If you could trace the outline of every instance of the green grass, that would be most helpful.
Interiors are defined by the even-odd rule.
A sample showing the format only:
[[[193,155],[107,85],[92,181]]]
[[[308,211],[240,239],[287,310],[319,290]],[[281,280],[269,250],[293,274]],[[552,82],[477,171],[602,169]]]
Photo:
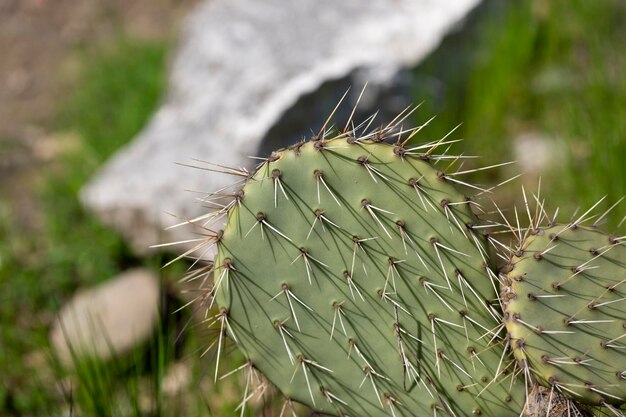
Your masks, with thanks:
[[[57,378],[70,377],[73,384],[66,383],[64,389],[65,405],[78,411],[81,415],[99,417],[129,416],[133,417],[154,416],[180,416],[187,405],[171,399],[166,392],[166,374],[174,359],[181,360],[181,356],[192,358],[189,348],[197,347],[198,341],[191,335],[182,340],[187,348],[186,352],[178,352],[182,346],[181,339],[177,339],[178,331],[177,325],[180,318],[163,311],[153,338],[147,343],[137,346],[133,351],[122,356],[114,354],[112,358],[106,361],[81,356],[72,351],[73,370],[69,371],[65,370],[60,360],[52,358]],[[197,386],[198,381],[202,376],[197,373],[189,377],[188,386],[184,386],[184,392],[199,395],[200,391]],[[194,367],[193,361],[186,360],[184,366]],[[204,411],[209,411],[205,404]]]
[[[589,207],[606,194],[605,209],[626,194],[626,165],[623,160],[626,155],[626,59],[623,40],[626,35],[626,3],[619,0],[590,1],[580,0],[557,0],[552,1],[522,0],[506,2],[489,1],[471,20],[471,31],[447,38],[443,47],[415,70],[413,86],[417,100],[426,102],[422,114],[438,114],[438,120],[430,131],[435,138],[444,135],[449,127],[463,122],[453,137],[466,139],[454,148],[458,152],[483,156],[482,165],[514,159],[512,139],[523,132],[541,132],[551,140],[563,141],[564,152],[554,155],[553,167],[529,177],[541,175],[548,206],[551,211],[561,206],[563,213],[573,213],[577,207]],[[512,172],[508,169],[486,176],[478,176],[475,180],[493,184]],[[509,203],[514,193],[518,202],[521,195],[518,182],[515,190],[506,189],[494,198]],[[615,213],[607,226],[613,228],[622,218]]]
[[[116,43],[94,50],[86,47],[79,53],[82,64],[77,87],[71,92],[59,115],[59,128],[77,131],[84,139],[81,155],[83,163],[88,163],[87,168],[92,170],[137,133],[141,129],[156,106],[163,92],[165,77],[167,44],[132,40],[121,37]]]

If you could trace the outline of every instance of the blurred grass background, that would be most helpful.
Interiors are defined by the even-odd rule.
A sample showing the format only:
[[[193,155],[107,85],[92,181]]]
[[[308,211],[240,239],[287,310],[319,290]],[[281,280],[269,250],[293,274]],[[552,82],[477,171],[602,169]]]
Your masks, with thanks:
[[[43,220],[35,233],[25,233],[15,219],[12,202],[0,197],[0,415],[81,415],[92,416],[145,415],[231,415],[243,388],[235,382],[223,384],[218,395],[210,379],[210,355],[200,358],[203,347],[210,343],[211,333],[189,328],[177,359],[173,351],[174,326],[162,326],[148,354],[102,363],[81,363],[74,376],[57,368],[47,354],[47,331],[55,311],[78,288],[96,284],[131,266],[144,265],[157,271],[167,257],[135,258],[117,234],[102,226],[78,204],[77,191],[112,153],[138,133],[163,95],[170,40],[140,41],[121,33],[116,39],[95,47],[86,45],[76,51],[80,68],[72,89],[57,105],[53,129],[73,144],[54,163],[43,167],[36,188],[37,204]],[[453,136],[466,139],[453,150],[482,156],[483,165],[517,159],[515,139],[529,132],[555,144],[551,159],[541,172],[528,172],[528,187],[535,188],[539,175],[550,212],[559,207],[566,214],[592,205],[606,194],[606,209],[626,193],[626,47],[626,2],[619,0],[530,0],[508,1],[488,0],[473,14],[463,32],[450,35],[439,49],[412,72],[411,89],[416,102],[424,102],[416,117],[419,122],[437,114],[424,139],[440,138],[458,123],[463,123]],[[190,391],[173,399],[162,390],[163,374],[180,357],[194,370]],[[519,182],[500,191],[493,197],[505,207],[520,201]],[[508,167],[473,179],[492,186],[516,172]],[[184,264],[159,271],[165,283],[171,286],[186,268]],[[614,228],[621,219],[622,207],[609,221],[608,228]],[[267,407],[260,403],[256,412]]]
[[[156,106],[164,85],[166,45],[131,41],[121,38],[104,50],[92,51],[78,51],[82,65],[76,89],[60,105],[56,123],[59,130],[70,132],[80,138],[54,167],[49,167],[37,191],[39,206],[43,216],[43,226],[37,235],[24,235],[12,222],[6,205],[1,206],[0,239],[4,244],[0,272],[0,314],[4,324],[0,331],[4,349],[0,350],[0,368],[3,374],[0,397],[0,407],[16,413],[47,410],[52,393],[38,386],[48,381],[38,381],[24,362],[23,352],[32,352],[47,345],[47,327],[44,322],[76,288],[93,285],[113,276],[128,266],[149,262],[133,258],[118,235],[100,224],[80,206],[77,197],[80,188],[111,154],[138,132]]]
[[[626,34],[626,3],[618,0],[587,1],[581,0],[493,2],[493,6],[479,11],[478,21],[468,32],[450,36],[451,47],[440,49],[416,69],[414,83],[416,100],[424,102],[422,114],[438,114],[433,133],[434,137],[442,136],[454,125],[463,123],[454,135],[465,139],[455,151],[480,156],[485,164],[517,159],[515,139],[526,133],[538,134],[554,145],[554,153],[547,167],[541,172],[526,172],[530,187],[541,176],[550,213],[560,206],[564,213],[572,213],[578,208],[590,207],[604,195],[608,196],[604,203],[606,209],[626,193],[626,165],[623,160],[626,154],[626,52],[622,40]],[[520,186],[515,184],[516,189],[506,188],[497,199],[515,200]],[[609,221],[608,228],[615,228],[622,218],[617,211]],[[422,86],[434,77],[437,87],[424,90]],[[492,184],[503,178],[487,178]]]

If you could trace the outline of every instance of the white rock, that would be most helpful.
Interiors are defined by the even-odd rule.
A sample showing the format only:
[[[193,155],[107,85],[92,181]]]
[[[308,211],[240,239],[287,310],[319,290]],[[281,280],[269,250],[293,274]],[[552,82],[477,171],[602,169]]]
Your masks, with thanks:
[[[192,14],[186,23],[179,49],[173,62],[166,100],[135,140],[113,157],[99,174],[81,193],[82,202],[106,223],[118,229],[139,253],[147,251],[148,245],[188,238],[188,233],[174,229],[163,233],[163,227],[173,223],[170,212],[184,218],[191,218],[206,210],[187,190],[214,191],[231,182],[234,178],[179,166],[174,163],[189,163],[195,158],[235,167],[253,165],[247,156],[256,154],[261,140],[280,116],[302,96],[316,90],[324,82],[345,77],[357,70],[364,70],[374,84],[386,81],[400,69],[414,66],[438,45],[444,35],[460,21],[481,0],[296,0],[204,0]]]
[[[80,291],[62,308],[52,326],[50,333],[51,344],[59,359],[65,364],[69,365],[73,364],[71,348],[78,357],[94,356],[105,360],[113,356],[129,352],[134,346],[147,340],[153,333],[157,324],[160,299],[160,287],[158,278],[152,272],[142,269],[134,269],[126,272],[94,288]]]

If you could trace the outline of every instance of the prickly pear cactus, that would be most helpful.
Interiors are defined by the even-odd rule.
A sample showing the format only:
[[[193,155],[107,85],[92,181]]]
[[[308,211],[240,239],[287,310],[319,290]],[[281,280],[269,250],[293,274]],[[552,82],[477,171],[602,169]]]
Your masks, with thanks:
[[[478,222],[471,209],[473,202],[454,188],[464,172],[445,173],[441,170],[454,158],[437,153],[443,141],[411,148],[381,142],[386,130],[360,138],[347,134],[314,140],[274,153],[254,173],[238,172],[244,177],[241,189],[233,194],[234,200],[217,213],[228,217],[225,229],[214,234],[218,250],[214,263],[213,303],[219,312],[212,321],[220,323],[218,363],[224,337],[232,338],[247,358],[249,366],[265,375],[288,399],[306,404],[324,414],[359,416],[474,415],[497,416],[518,416],[523,406],[524,387],[515,380],[516,371],[507,357],[494,275],[487,265],[484,239],[473,226]]]
[[[566,225],[551,225],[544,227],[532,227],[523,239],[511,259],[502,296],[505,304],[504,320],[515,356],[532,378],[536,378],[549,388],[584,403],[608,406],[626,403],[626,248],[622,244],[622,239],[612,237],[593,227],[584,227],[577,223]]]

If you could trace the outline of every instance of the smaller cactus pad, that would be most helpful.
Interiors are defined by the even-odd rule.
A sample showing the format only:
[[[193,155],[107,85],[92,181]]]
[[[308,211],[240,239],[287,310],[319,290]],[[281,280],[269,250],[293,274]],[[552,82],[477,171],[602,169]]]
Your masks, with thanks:
[[[582,403],[600,405],[619,405],[626,402],[626,250],[621,239],[614,238],[595,228],[572,225],[555,225],[535,229],[524,238],[519,249],[511,259],[502,296],[505,301],[505,323],[515,355],[524,368],[528,367],[531,375],[549,388],[553,388]]]

